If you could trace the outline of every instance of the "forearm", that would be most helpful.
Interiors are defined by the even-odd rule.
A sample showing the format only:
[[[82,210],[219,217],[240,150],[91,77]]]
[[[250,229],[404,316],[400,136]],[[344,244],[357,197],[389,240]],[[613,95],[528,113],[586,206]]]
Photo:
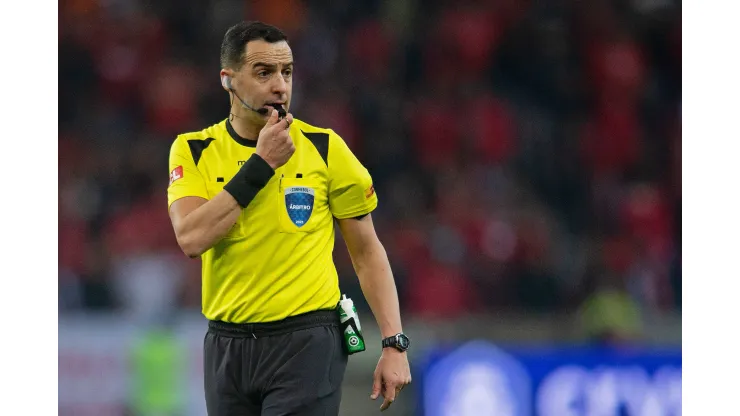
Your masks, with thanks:
[[[238,219],[242,209],[231,195],[226,192],[220,192],[212,199],[191,212],[178,223],[176,232],[178,243],[185,254],[191,257],[198,257],[222,239],[234,225]]]
[[[378,240],[372,247],[367,247],[361,256],[354,260],[354,266],[364,295],[373,313],[378,324],[383,338],[402,332],[398,294],[386,252]]]
[[[242,209],[247,207],[274,174],[274,169],[257,154],[253,154],[236,174],[213,199],[203,204],[187,214],[176,226],[178,242],[185,253],[191,257],[197,257],[210,248],[224,237],[238,219]]]

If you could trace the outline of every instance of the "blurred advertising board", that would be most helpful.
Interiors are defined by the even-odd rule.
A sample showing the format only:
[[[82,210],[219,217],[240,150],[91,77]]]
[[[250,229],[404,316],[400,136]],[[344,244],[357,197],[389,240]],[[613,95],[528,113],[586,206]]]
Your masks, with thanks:
[[[426,416],[477,416],[486,415],[509,416],[677,416],[681,415],[682,356],[680,348],[622,348],[618,349],[584,346],[545,347],[502,347],[482,341],[474,341],[460,346],[434,348],[418,363],[420,375],[418,414]]]
[[[142,382],[160,384],[151,380],[152,374],[138,375],[137,368],[151,363],[151,357],[165,348],[164,353],[178,355],[176,380],[165,379],[168,389],[159,396],[167,396],[170,392],[177,397],[168,397],[167,406],[178,409],[170,413],[185,416],[201,416],[206,414],[203,396],[202,373],[202,344],[206,329],[205,320],[197,317],[187,317],[174,322],[156,339],[160,342],[152,347],[151,339],[152,329],[131,323],[119,317],[105,317],[83,316],[72,318],[60,318],[58,344],[58,408],[60,416],[117,416],[157,414],[153,412],[144,412],[132,410],[132,403],[148,399],[145,392],[139,392]],[[137,356],[143,347],[147,348],[152,353]],[[171,367],[165,371],[173,372]]]
[[[413,387],[418,401],[416,415],[441,416],[518,416],[522,415],[559,416],[681,416],[681,350],[668,348],[607,349],[582,346],[519,347],[495,345],[482,340],[460,345],[439,345],[423,353],[417,351],[411,363],[414,371]],[[199,314],[178,317],[167,326],[166,337],[152,335],[152,328],[135,324],[119,316],[81,316],[60,318],[58,345],[59,416],[118,416],[167,414],[163,412],[133,412],[132,407],[136,401],[177,408],[172,414],[183,416],[203,416],[205,412],[202,379],[202,345],[207,323]],[[360,391],[365,398],[365,378],[373,369],[362,367]],[[168,387],[152,398],[146,394],[151,388],[158,389],[163,385]],[[179,357],[174,361],[157,359],[163,355]],[[376,358],[368,356],[367,364],[374,368]],[[361,361],[355,360],[352,368],[361,369]],[[170,377],[158,378],[156,372],[170,374]],[[143,366],[149,368],[149,372],[136,371]],[[377,403],[371,402],[373,413]]]

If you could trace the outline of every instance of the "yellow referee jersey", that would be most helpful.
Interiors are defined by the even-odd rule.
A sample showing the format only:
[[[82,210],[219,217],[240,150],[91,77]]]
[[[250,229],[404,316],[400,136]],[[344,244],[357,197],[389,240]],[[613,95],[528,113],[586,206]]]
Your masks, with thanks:
[[[242,212],[240,218],[224,238],[202,255],[202,311],[207,319],[238,323],[273,321],[315,310],[335,307],[340,298],[338,279],[332,256],[334,243],[334,218],[345,219],[370,213],[378,204],[369,172],[357,159],[340,136],[332,130],[312,126],[295,118],[290,127],[290,135],[296,147],[295,153],[285,165],[277,169],[275,175]],[[170,181],[168,189],[168,207],[179,198],[194,196],[210,199],[217,195],[255,151],[256,141],[240,138],[227,119],[201,131],[178,135],[172,146],[169,159]]]

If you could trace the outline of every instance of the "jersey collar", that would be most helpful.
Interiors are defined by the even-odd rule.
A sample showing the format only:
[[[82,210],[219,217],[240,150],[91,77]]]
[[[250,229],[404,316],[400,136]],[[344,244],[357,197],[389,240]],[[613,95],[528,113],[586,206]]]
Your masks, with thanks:
[[[244,138],[237,134],[231,123],[228,118],[226,121],[226,128],[228,132],[232,139],[242,146],[251,147],[253,148],[256,147],[257,140],[252,140]]]

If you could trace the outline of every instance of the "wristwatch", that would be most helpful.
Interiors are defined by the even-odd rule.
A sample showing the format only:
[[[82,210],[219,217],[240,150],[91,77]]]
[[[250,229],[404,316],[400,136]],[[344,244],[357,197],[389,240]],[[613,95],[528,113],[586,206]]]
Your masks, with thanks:
[[[385,348],[392,347],[396,348],[399,352],[404,352],[409,349],[410,344],[410,340],[404,333],[399,333],[393,336],[389,337],[382,340],[382,347]]]

